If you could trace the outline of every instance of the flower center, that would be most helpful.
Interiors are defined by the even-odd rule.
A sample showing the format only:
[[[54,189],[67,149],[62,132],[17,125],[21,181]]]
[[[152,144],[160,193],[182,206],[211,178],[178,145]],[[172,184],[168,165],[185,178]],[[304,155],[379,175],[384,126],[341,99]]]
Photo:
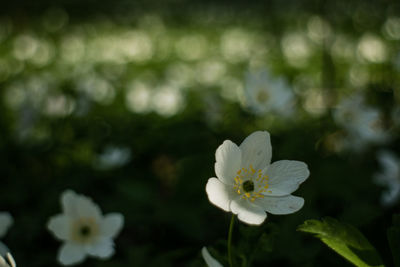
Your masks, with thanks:
[[[254,191],[254,183],[250,180],[248,180],[244,182],[242,186],[244,191],[247,193]]]
[[[89,227],[85,225],[81,227],[80,232],[81,236],[86,236],[90,235],[91,230],[90,227]]]
[[[264,90],[260,90],[257,94],[257,100],[261,103],[266,103],[269,98],[269,94]]]
[[[79,218],[72,223],[71,232],[71,239],[76,242],[82,244],[92,243],[97,236],[100,230],[99,225],[95,219],[96,218]]]
[[[262,169],[255,170],[250,163],[248,170],[247,168],[242,168],[237,171],[237,175],[234,180],[235,180],[234,188],[236,193],[244,199],[249,199],[252,203],[258,198],[264,198],[263,192],[266,192],[269,186],[268,183],[268,176],[263,174]],[[267,191],[270,192],[272,191]]]

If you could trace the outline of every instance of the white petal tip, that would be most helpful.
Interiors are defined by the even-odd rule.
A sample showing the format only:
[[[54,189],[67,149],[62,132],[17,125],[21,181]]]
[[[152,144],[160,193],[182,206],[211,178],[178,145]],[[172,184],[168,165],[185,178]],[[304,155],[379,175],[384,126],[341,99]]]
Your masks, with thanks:
[[[208,251],[206,247],[203,247],[201,251],[203,258],[206,263],[208,267],[223,267],[216,259],[212,257],[210,253]]]
[[[229,206],[230,202],[230,199],[229,192],[227,192],[227,186],[225,185],[220,181],[216,178],[209,178],[209,179],[206,185],[206,191],[208,198],[211,203],[224,210],[225,211],[229,212],[230,210]]]
[[[262,219],[255,219],[249,218],[242,216],[241,217],[239,214],[238,219],[244,223],[248,224],[249,225],[257,226],[262,224],[265,221],[266,217]]]

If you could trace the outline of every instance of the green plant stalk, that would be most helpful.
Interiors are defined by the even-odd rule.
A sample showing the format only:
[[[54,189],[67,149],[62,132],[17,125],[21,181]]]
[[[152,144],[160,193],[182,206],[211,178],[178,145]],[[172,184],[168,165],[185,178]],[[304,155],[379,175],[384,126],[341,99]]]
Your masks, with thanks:
[[[228,239],[228,256],[229,266],[232,267],[233,267],[232,250],[232,236],[233,228],[235,220],[235,216],[233,213],[232,215],[229,228]]]

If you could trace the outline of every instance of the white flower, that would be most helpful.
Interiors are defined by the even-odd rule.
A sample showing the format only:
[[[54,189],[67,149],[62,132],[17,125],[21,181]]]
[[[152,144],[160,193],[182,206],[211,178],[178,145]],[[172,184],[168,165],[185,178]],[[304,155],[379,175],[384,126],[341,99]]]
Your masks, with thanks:
[[[394,204],[400,197],[400,159],[392,153],[388,151],[381,151],[378,155],[378,160],[383,168],[382,172],[375,174],[374,179],[377,184],[388,187],[388,190],[382,194],[381,200],[383,205],[388,206]]]
[[[110,258],[114,253],[114,245],[113,238],[118,234],[122,227],[124,220],[123,215],[116,213],[111,213],[103,216],[99,207],[89,198],[85,196],[77,194],[70,190],[65,190],[61,197],[61,202],[63,213],[52,217],[49,221],[47,227],[53,234],[57,238],[65,242],[60,249],[58,255],[59,262],[65,265],[77,264],[83,261],[87,255],[105,259]]]
[[[229,140],[224,141],[218,148],[216,152],[216,157],[215,170],[217,178],[210,178],[206,186],[206,190],[210,202],[224,210],[238,215],[239,220],[249,224],[259,225],[267,218],[266,211],[272,214],[289,214],[298,211],[304,205],[304,199],[291,195],[309,175],[309,171],[306,164],[300,161],[282,160],[270,164],[272,153],[272,149],[270,141],[270,134],[266,131],[258,131],[253,133],[245,139],[239,147]]]
[[[0,267],[16,267],[16,264],[11,254],[9,253],[5,254],[7,255],[8,263],[1,255],[0,258]]]
[[[129,148],[125,147],[107,146],[103,152],[99,155],[97,157],[93,162],[94,169],[95,168],[101,170],[110,170],[116,168],[121,167],[128,163],[131,157],[131,151]]]
[[[13,224],[13,219],[10,213],[6,212],[0,212],[0,238],[3,238],[12,224]],[[9,250],[7,246],[4,243],[0,242],[0,255],[6,255],[7,252],[9,252]]]
[[[247,72],[245,86],[245,97],[246,103],[256,114],[264,114],[268,112],[273,112],[287,117],[293,113],[294,103],[294,95],[293,93],[287,84],[283,79],[272,79],[266,69],[248,73]]]
[[[223,267],[223,265],[219,263],[216,259],[211,256],[206,247],[203,247],[201,251],[203,258],[206,263],[208,267]]]
[[[341,101],[334,113],[334,118],[337,123],[346,129],[349,137],[348,144],[356,148],[368,143],[381,143],[387,140],[390,137],[383,127],[382,119],[382,115],[378,109],[366,105],[364,99],[361,95],[354,95]]]

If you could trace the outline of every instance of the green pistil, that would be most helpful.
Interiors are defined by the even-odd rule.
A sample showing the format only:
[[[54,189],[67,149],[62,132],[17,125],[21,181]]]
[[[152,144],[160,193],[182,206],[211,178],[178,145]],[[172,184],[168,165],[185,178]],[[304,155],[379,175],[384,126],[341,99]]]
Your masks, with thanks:
[[[252,181],[248,180],[244,182],[243,185],[243,190],[247,193],[254,191],[254,183]]]
[[[90,227],[86,226],[82,226],[84,227],[81,227],[80,232],[81,236],[87,237],[88,236],[89,236],[91,231]]]

